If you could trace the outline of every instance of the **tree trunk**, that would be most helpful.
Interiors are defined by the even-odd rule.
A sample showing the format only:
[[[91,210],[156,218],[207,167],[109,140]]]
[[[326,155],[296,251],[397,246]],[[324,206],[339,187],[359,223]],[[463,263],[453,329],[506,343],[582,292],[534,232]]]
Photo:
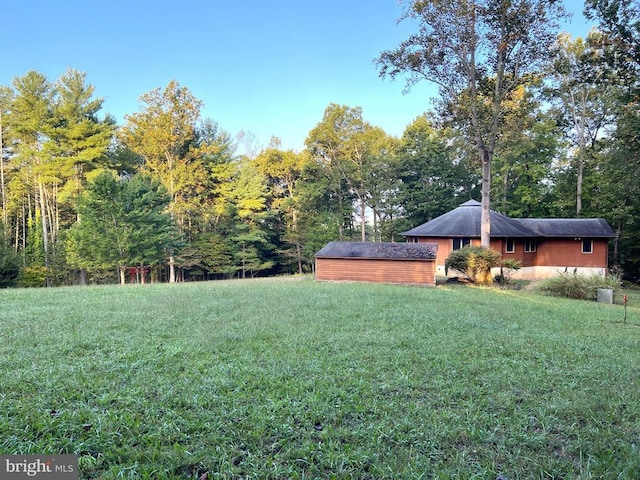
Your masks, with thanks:
[[[0,111],[0,193],[2,197],[2,217],[3,227],[5,230],[5,235],[8,231],[8,221],[7,204],[5,184],[4,167],[3,147],[2,126],[2,115]]]
[[[482,171],[482,182],[481,221],[481,246],[488,248],[490,247],[490,201],[491,179],[491,155],[485,149],[481,149]]]
[[[48,237],[47,214],[45,194],[44,185],[40,182],[38,182],[39,206],[40,207],[43,242],[44,258],[46,273],[46,285],[47,287],[51,286],[49,272],[49,252]]]
[[[172,254],[169,258],[169,283],[175,283],[176,281],[175,268],[175,258]]]
[[[342,190],[340,186],[339,185],[338,192],[339,212],[338,239],[339,241],[343,241],[344,235],[344,228],[343,207]]]
[[[364,199],[360,199],[361,208],[360,206],[361,212],[360,211],[361,216],[361,238],[362,242],[366,242],[366,208],[365,204]]]
[[[377,241],[381,241],[381,236],[378,235],[378,216],[375,206],[373,209],[372,207],[373,217],[373,240],[377,242]]]
[[[576,218],[579,218],[581,216],[582,204],[583,177],[584,166],[583,155],[583,147],[580,147],[578,154],[577,182],[576,193]]]

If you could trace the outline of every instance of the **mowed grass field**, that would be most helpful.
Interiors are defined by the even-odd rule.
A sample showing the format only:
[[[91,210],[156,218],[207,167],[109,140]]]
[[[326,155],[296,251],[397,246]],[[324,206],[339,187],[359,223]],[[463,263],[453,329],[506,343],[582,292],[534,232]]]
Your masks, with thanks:
[[[0,454],[70,453],[79,455],[80,478],[317,479],[543,479],[640,479],[640,327],[623,323],[623,307],[540,296],[531,293],[459,286],[430,288],[385,285],[317,283],[308,277],[265,280],[0,291]],[[640,323],[640,296],[629,295],[628,322]]]

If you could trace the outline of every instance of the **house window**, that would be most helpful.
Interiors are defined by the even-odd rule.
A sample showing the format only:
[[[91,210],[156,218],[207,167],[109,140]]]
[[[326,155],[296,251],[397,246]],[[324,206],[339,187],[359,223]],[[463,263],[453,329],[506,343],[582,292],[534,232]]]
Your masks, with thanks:
[[[472,239],[468,238],[453,238],[453,250],[457,250],[470,245]]]
[[[534,239],[526,239],[525,242],[525,252],[531,253],[532,252],[536,252],[537,247],[536,240]]]
[[[507,240],[506,238],[505,253],[514,253],[515,251],[515,240],[510,238],[508,238]]]
[[[582,242],[582,253],[588,254],[593,253],[593,241],[590,239],[583,239]]]

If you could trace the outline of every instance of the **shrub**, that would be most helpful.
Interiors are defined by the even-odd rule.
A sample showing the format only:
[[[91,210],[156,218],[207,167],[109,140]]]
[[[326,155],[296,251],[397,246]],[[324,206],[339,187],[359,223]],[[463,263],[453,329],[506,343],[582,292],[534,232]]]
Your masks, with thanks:
[[[46,267],[42,266],[32,266],[28,267],[25,267],[20,273],[17,279],[17,286],[25,288],[42,287],[46,287],[46,278],[47,272]]]
[[[514,273],[521,268],[521,263],[514,259],[507,259],[500,262],[500,274],[497,275],[495,279],[498,283],[505,285],[509,284],[511,281],[513,273]]]
[[[608,288],[614,290],[614,295],[619,290],[621,285],[620,278],[615,275],[611,275],[604,277],[596,274],[588,275],[583,275],[575,273],[568,273],[564,272],[543,281],[537,287],[538,291],[544,294],[548,295],[581,300],[596,300],[597,289],[602,288]]]
[[[486,247],[476,246],[469,246],[458,250],[454,250],[445,261],[445,273],[448,274],[449,269],[455,270],[465,275],[474,283],[488,284],[492,283],[491,272],[491,268],[499,266],[501,258],[499,253]]]

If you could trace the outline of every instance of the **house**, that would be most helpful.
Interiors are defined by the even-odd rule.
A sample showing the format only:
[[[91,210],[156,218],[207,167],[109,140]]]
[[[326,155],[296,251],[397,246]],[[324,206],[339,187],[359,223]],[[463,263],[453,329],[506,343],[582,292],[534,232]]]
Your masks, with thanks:
[[[316,267],[316,279],[322,281],[354,281],[431,286],[436,285],[435,263],[437,252],[437,245],[428,243],[350,242],[330,242],[315,255]]]
[[[490,247],[500,253],[503,259],[512,259],[521,262],[521,268],[512,278],[532,279],[543,279],[565,271],[589,274],[605,275],[608,268],[608,241],[616,236],[604,219],[595,218],[581,219],[516,219],[508,217],[495,211],[490,212]],[[470,245],[480,245],[481,203],[471,199],[449,212],[401,234],[410,242],[437,244],[436,266],[438,275],[445,275],[445,261],[451,251]]]

